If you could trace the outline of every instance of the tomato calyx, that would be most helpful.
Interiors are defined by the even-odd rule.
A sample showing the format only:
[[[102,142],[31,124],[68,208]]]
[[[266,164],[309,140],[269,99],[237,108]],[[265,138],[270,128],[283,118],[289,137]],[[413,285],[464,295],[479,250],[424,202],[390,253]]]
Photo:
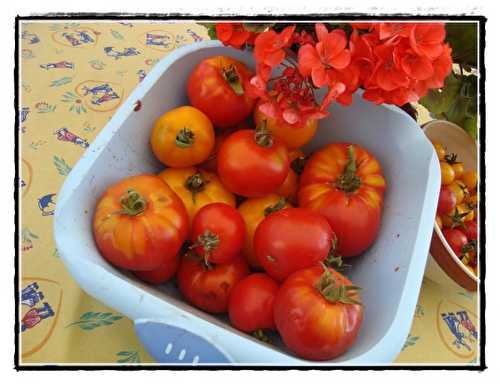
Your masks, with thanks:
[[[205,179],[201,173],[197,172],[187,178],[184,184],[185,187],[191,192],[193,204],[197,203],[196,202],[196,194],[204,190],[206,186],[210,181]]]
[[[455,229],[453,228],[460,227],[464,227],[464,222],[463,218],[468,215],[471,211],[462,212],[464,213],[459,213],[458,208],[455,208],[455,209],[452,215],[450,215],[450,218],[452,222],[450,228]]]
[[[147,204],[145,199],[136,191],[133,189],[129,189],[120,197],[120,204],[123,209],[117,213],[129,215],[130,216],[136,216],[142,213],[145,209]]]
[[[351,144],[348,148],[348,161],[342,174],[338,176],[335,182],[335,186],[339,189],[343,191],[348,193],[352,193],[356,191],[360,188],[361,184],[361,179],[356,174],[356,162],[354,152],[354,148]]]
[[[209,263],[208,258],[211,252],[216,249],[219,245],[220,241],[219,237],[211,231],[207,229],[201,234],[197,238],[195,243],[190,248],[203,247],[204,255],[204,260],[206,267],[210,267]]]
[[[221,72],[224,79],[232,89],[236,95],[241,96],[245,93],[242,84],[241,79],[234,64],[230,65],[225,67],[222,67]]]
[[[329,302],[333,304],[340,302],[346,304],[352,304],[361,305],[363,304],[352,297],[352,293],[356,292],[361,290],[361,288],[353,285],[349,285],[337,284],[336,279],[332,275],[332,274],[326,266],[322,264],[324,269],[324,271],[315,287],[325,299]]]
[[[251,335],[255,338],[263,342],[270,344],[272,344],[270,339],[262,329],[258,329],[254,331],[253,331]]]
[[[329,251],[328,255],[324,261],[325,265],[334,269],[339,272],[345,271],[352,266],[348,264],[345,264],[343,259],[341,255],[337,251],[338,238],[334,235],[334,237],[332,240],[332,246]]]
[[[457,161],[457,157],[458,157],[456,153],[452,153],[444,156],[444,160],[449,164],[451,165],[461,163]]]
[[[280,197],[277,203],[269,206],[264,209],[264,214],[266,217],[272,213],[280,210],[286,207],[286,200],[284,197]]]
[[[476,260],[477,244],[476,240],[471,240],[463,246],[462,245],[460,259],[466,265],[476,265]]]
[[[256,126],[254,138],[256,143],[260,146],[268,148],[272,146],[273,144],[273,137],[271,133],[267,128],[267,122],[268,121],[264,120],[257,127]]]
[[[194,144],[195,140],[195,134],[189,129],[185,127],[184,126],[177,134],[175,142],[178,147],[183,148],[188,148],[192,146]]]
[[[308,157],[302,156],[295,158],[290,164],[290,166],[297,175],[301,175],[304,169],[307,158]]]

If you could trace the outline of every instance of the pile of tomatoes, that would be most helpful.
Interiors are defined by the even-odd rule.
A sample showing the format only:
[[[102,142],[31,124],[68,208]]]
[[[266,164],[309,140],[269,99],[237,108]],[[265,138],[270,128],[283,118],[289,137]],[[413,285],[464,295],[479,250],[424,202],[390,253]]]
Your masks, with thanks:
[[[477,275],[477,236],[478,231],[477,212],[478,203],[477,184],[477,172],[473,170],[464,170],[463,163],[458,160],[458,156],[453,153],[447,153],[442,143],[433,143],[440,161],[441,173],[441,188],[439,197],[436,221],[451,249],[470,271]]]
[[[300,357],[313,360],[329,360],[345,352],[356,340],[363,318],[363,308],[358,287],[341,273],[342,259],[361,255],[376,239],[380,224],[384,198],[385,182],[380,164],[366,149],[352,143],[331,143],[307,157],[299,149],[313,137],[317,129],[317,120],[309,120],[302,126],[294,126],[268,117],[260,111],[258,101],[249,96],[245,86],[252,75],[246,65],[229,57],[217,56],[203,60],[192,72],[186,87],[190,104],[169,110],[156,121],[151,134],[151,147],[154,154],[167,168],[157,175],[140,175],[129,177],[109,187],[97,203],[93,222],[94,238],[102,256],[115,266],[133,271],[140,279],[152,284],[163,284],[173,278],[182,296],[191,304],[209,313],[227,313],[232,326],[263,340],[269,339],[269,332],[277,332],[288,348]]]

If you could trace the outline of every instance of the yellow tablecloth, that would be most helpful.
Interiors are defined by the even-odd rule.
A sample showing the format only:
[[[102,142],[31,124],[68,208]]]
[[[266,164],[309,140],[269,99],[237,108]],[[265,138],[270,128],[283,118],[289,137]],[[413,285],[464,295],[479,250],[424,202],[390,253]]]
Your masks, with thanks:
[[[177,47],[208,38],[204,28],[195,24],[164,22],[131,22],[63,23],[50,21],[23,23],[21,27],[20,93],[21,181],[21,233],[22,237],[21,268],[21,363],[142,363],[153,362],[135,335],[132,322],[84,293],[69,274],[57,253],[52,234],[52,220],[58,192],[66,176],[90,143],[109,120],[120,104],[159,60]],[[478,320],[476,316],[477,300],[475,295],[462,290],[446,290],[425,278],[411,331],[396,363],[453,363],[470,364],[476,362]]]

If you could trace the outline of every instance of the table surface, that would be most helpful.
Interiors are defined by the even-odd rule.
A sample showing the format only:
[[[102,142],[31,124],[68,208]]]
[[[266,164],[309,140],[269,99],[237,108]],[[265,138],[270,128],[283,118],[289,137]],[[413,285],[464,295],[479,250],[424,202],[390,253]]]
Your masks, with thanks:
[[[57,194],[66,176],[121,103],[160,59],[177,47],[208,38],[204,28],[192,23],[103,21],[91,23],[63,23],[50,21],[21,24],[20,94],[21,192],[21,225],[20,282],[23,295],[20,306],[22,324],[20,356],[22,364],[58,363],[81,364],[103,363],[108,364],[149,363],[154,362],[136,337],[132,321],[84,293],[70,275],[59,258],[52,235],[53,210],[57,201]],[[478,350],[477,333],[477,295],[460,289],[445,288],[428,279],[424,279],[412,327],[405,344],[395,364],[475,364]]]

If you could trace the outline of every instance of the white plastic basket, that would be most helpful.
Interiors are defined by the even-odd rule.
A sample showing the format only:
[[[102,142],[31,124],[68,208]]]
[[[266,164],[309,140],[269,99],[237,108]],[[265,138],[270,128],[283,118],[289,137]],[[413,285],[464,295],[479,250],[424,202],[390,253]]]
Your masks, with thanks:
[[[381,229],[377,241],[364,255],[348,261],[354,265],[348,274],[355,284],[363,287],[362,296],[365,307],[365,318],[358,338],[350,350],[334,360],[320,363],[307,361],[296,357],[279,342],[273,346],[261,342],[231,327],[226,318],[207,314],[187,304],[172,284],[156,288],[141,282],[132,275],[114,268],[100,256],[92,238],[91,223],[95,202],[108,186],[127,176],[148,172],[157,172],[162,169],[150,150],[149,139],[154,121],[167,110],[187,103],[186,88],[188,75],[202,59],[215,55],[230,55],[254,68],[252,53],[222,47],[218,42],[210,41],[185,46],[176,50],[160,61],[123,104],[90,146],[67,178],[58,196],[54,224],[55,238],[60,255],[72,275],[86,292],[135,321],[138,334],[150,353],[160,362],[181,363],[219,363],[273,365],[325,364],[330,365],[389,365],[399,353],[409,332],[423,276],[431,238],[440,185],[440,168],[434,149],[417,124],[400,109],[389,106],[377,106],[362,99],[360,93],[354,94],[351,107],[331,106],[331,116],[321,121],[316,135],[305,151],[317,149],[330,142],[347,141],[362,145],[375,155],[382,165],[387,184]],[[179,351],[169,338],[173,334],[187,343]],[[133,111],[139,99],[142,105],[139,111]],[[210,344],[214,350],[205,349]]]

